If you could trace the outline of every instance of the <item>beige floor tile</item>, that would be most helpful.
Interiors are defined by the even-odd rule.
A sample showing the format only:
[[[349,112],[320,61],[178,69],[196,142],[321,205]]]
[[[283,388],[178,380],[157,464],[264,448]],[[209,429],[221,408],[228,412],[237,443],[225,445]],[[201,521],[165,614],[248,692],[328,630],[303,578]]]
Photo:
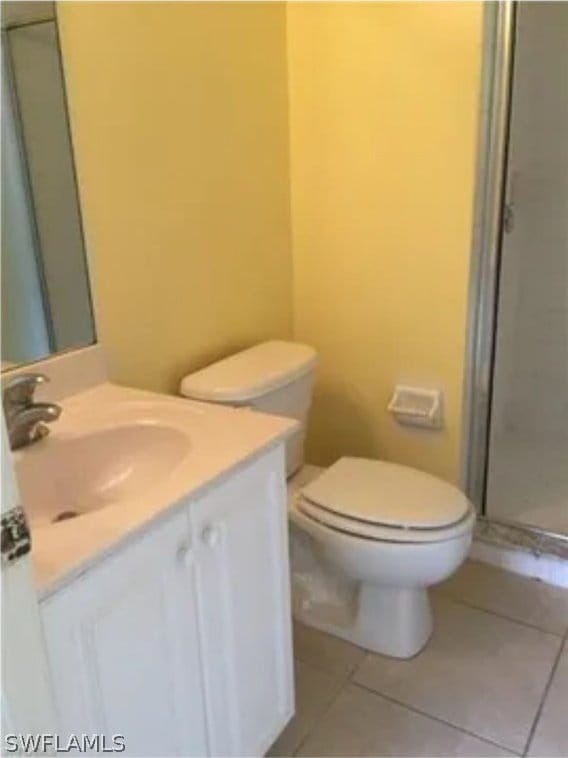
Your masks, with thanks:
[[[519,576],[499,568],[475,561],[468,561],[452,578],[438,587],[435,592],[447,593],[457,600],[561,635],[568,629],[568,589],[551,586],[537,580]]]
[[[342,681],[317,668],[301,662],[296,662],[295,671],[296,705],[296,714],[267,754],[271,756],[292,756],[296,750],[318,720],[325,712],[343,685]]]
[[[366,651],[340,639],[299,623],[294,622],[294,653],[296,658],[307,663],[320,667],[333,675],[343,679],[347,679],[364,657]]]
[[[553,678],[529,751],[530,756],[546,757],[554,756],[560,758],[568,757],[568,647],[566,644]]]
[[[309,756],[428,756],[484,756],[491,757],[512,755],[506,751],[442,723],[419,714],[354,685],[348,685],[339,695],[325,715],[301,747],[298,755]]]
[[[524,749],[561,642],[557,636],[439,597],[434,604],[435,632],[425,649],[412,660],[402,661],[369,654],[355,673],[354,680],[394,699],[519,753]]]

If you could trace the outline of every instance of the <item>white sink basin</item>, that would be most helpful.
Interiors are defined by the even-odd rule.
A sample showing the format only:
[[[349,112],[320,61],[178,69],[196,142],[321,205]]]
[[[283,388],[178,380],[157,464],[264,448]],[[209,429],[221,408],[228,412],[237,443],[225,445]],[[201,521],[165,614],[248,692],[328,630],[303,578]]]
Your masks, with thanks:
[[[32,568],[41,596],[50,593],[108,553],[135,531],[141,530],[176,504],[188,504],[204,495],[212,484],[248,465],[259,453],[285,441],[299,426],[292,419],[202,403],[107,383],[63,398],[61,415],[45,439],[15,452],[14,459],[22,502],[32,530]],[[274,493],[283,484],[276,476],[273,481]],[[69,511],[80,517],[57,519]]]
[[[31,526],[37,526],[60,521],[97,510],[112,504],[132,500],[161,485],[186,457],[191,447],[189,436],[181,430],[164,424],[147,421],[135,422],[91,430],[79,435],[51,435],[41,442],[30,446],[17,455],[16,467],[21,494]]]

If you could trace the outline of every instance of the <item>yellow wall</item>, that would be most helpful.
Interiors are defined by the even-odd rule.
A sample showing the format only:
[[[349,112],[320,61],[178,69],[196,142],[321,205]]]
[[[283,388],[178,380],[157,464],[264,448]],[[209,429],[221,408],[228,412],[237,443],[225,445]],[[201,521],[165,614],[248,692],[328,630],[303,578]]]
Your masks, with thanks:
[[[87,240],[94,270],[98,330],[108,356],[114,380],[157,390],[175,390],[183,372],[266,337],[291,335],[291,269],[285,27],[284,4],[68,2],[58,4],[62,43]]]
[[[402,3],[291,3],[288,12],[295,337],[317,347],[321,357],[318,388],[309,441],[309,455],[314,462],[327,463],[344,454],[376,456],[415,465],[455,480],[458,466],[466,304],[481,43],[481,3]],[[446,398],[447,428],[441,433],[409,431],[395,425],[385,410],[392,388],[397,381],[443,387]]]
[[[289,3],[143,3],[60,3],[62,40],[87,235],[95,269],[98,326],[116,380],[139,386],[173,391],[183,372],[266,337],[291,336],[316,346],[322,360],[309,441],[309,457],[324,464],[343,454],[375,455],[419,466],[452,479],[457,472],[478,85],[481,51],[481,3]],[[447,428],[438,434],[398,428],[384,410],[396,381],[442,386],[446,397]]]

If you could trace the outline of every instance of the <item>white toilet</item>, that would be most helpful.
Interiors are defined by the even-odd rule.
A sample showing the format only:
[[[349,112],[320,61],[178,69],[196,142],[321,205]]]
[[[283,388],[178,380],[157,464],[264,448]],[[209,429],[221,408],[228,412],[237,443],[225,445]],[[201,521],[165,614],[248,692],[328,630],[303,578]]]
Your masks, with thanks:
[[[464,561],[470,548],[475,520],[475,509],[458,489],[435,477],[412,468],[376,460],[344,457],[299,488],[296,482],[311,479],[300,471],[304,463],[303,448],[317,356],[312,348],[295,343],[270,341],[241,352],[187,376],[181,381],[181,394],[192,399],[235,406],[245,406],[257,411],[292,417],[300,421],[300,429],[287,443],[287,474],[290,480],[289,513],[292,526],[292,542],[296,530],[303,551],[308,545],[313,553],[313,564],[333,588],[342,586],[346,605],[341,621],[322,613],[318,616],[317,605],[303,615],[300,604],[296,612],[304,621],[372,651],[399,658],[408,658],[419,652],[429,639],[432,629],[432,617],[427,588],[448,578]]]

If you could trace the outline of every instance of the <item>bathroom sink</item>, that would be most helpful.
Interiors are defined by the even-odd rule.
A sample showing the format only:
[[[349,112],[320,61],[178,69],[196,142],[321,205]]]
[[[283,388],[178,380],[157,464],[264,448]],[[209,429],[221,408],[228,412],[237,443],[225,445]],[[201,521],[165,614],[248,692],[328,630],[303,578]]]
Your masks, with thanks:
[[[97,510],[112,504],[129,501],[160,485],[186,457],[190,449],[190,438],[181,430],[159,423],[143,421],[96,429],[77,435],[51,435],[40,443],[28,447],[16,455],[16,467],[21,494],[32,527],[65,520]]]

